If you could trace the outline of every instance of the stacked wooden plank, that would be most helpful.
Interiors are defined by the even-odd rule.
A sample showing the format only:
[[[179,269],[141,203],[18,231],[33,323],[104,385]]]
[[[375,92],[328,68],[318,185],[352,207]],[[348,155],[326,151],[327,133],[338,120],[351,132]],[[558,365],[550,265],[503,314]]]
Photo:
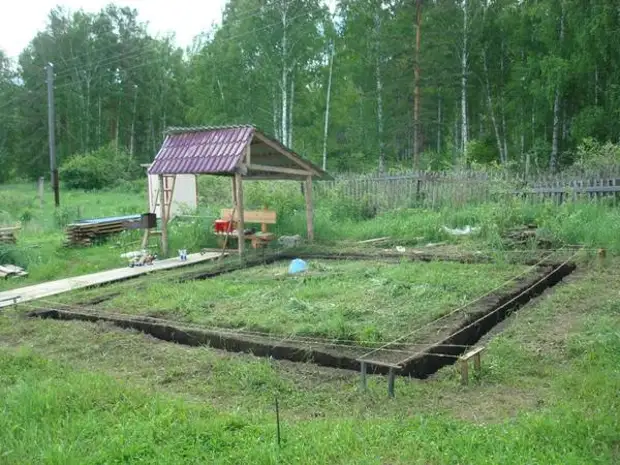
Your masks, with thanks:
[[[16,238],[15,234],[20,228],[20,226],[12,226],[10,227],[0,227],[0,244],[16,244]]]
[[[24,269],[18,266],[13,265],[9,264],[0,265],[0,278],[17,277],[21,277],[29,275]]]
[[[116,234],[129,229],[137,229],[142,226],[141,215],[131,215],[129,216],[84,220],[68,225],[66,229],[66,240],[65,244],[68,246],[88,246],[93,244],[97,240],[113,234]]]

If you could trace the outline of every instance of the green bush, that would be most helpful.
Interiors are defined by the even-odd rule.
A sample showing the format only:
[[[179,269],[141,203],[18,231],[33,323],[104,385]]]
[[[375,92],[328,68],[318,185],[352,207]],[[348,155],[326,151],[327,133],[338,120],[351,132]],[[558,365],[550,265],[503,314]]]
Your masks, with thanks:
[[[490,137],[485,139],[479,140],[475,139],[468,142],[467,147],[467,154],[468,162],[472,163],[487,164],[497,163],[499,160],[499,155],[496,147]]]
[[[72,189],[95,190],[113,186],[133,178],[138,174],[139,164],[125,152],[116,150],[111,146],[107,146],[90,153],[73,155],[61,166],[60,173],[65,186]]]
[[[610,142],[603,144],[592,138],[585,138],[577,148],[576,159],[574,168],[584,171],[590,171],[603,170],[607,168],[617,166],[620,161],[620,145],[616,145]]]

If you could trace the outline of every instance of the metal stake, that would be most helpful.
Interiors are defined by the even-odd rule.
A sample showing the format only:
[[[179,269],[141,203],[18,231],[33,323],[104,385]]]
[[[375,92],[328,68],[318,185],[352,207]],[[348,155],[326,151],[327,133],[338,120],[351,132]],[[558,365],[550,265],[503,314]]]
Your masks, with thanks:
[[[366,376],[367,372],[367,365],[365,361],[362,361],[360,365],[361,383],[361,388],[363,392],[366,392],[367,388],[367,380]]]
[[[281,434],[280,425],[279,406],[278,399],[276,396],[275,401],[276,412],[277,430],[277,442],[279,448],[281,444]]]

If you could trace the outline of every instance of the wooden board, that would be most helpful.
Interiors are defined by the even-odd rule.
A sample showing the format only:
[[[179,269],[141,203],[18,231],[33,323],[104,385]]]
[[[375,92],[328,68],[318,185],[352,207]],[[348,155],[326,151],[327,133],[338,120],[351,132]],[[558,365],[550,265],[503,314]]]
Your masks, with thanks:
[[[18,303],[31,301],[76,290],[128,279],[137,276],[157,271],[187,266],[215,259],[220,256],[220,253],[188,254],[187,261],[182,261],[176,258],[157,260],[151,265],[131,268],[127,266],[106,271],[37,284],[16,289],[0,292],[0,308],[13,304],[13,299],[18,297]]]
[[[23,268],[10,264],[0,265],[0,278],[15,277],[21,277],[29,275]]]
[[[243,216],[244,222],[249,223],[255,223],[276,224],[276,212],[268,210],[257,210],[255,211],[245,211]],[[232,209],[221,209],[221,218],[227,220],[231,218],[232,214]],[[237,213],[235,213],[235,221],[238,221],[239,218]]]
[[[66,240],[65,245],[69,246],[74,245],[81,245],[86,246],[91,244],[93,239],[109,235],[116,234],[129,229],[138,229],[142,228],[142,218],[135,220],[113,220],[96,223],[75,223],[67,225],[66,230]]]
[[[460,359],[465,360],[469,360],[470,358],[475,356],[481,353],[485,348],[483,347],[479,347],[472,349],[466,353],[461,356]]]
[[[275,239],[275,233],[262,233],[258,233],[250,234],[245,234],[244,237],[246,240],[257,239],[257,240],[270,241]],[[238,238],[238,233],[234,232],[229,233],[223,232],[215,232],[214,235],[224,237],[226,236],[234,238]]]

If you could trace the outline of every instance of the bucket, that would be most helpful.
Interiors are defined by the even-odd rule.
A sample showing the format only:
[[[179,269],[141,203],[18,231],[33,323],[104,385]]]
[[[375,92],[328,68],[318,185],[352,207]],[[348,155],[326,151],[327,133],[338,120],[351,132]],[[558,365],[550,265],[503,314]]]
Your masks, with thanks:
[[[215,221],[214,225],[214,229],[216,233],[225,233],[233,229],[233,228],[230,221],[219,219]]]
[[[299,259],[296,259],[292,260],[289,266],[288,271],[289,274],[295,274],[304,272],[308,270],[308,266],[306,262],[303,260]]]

